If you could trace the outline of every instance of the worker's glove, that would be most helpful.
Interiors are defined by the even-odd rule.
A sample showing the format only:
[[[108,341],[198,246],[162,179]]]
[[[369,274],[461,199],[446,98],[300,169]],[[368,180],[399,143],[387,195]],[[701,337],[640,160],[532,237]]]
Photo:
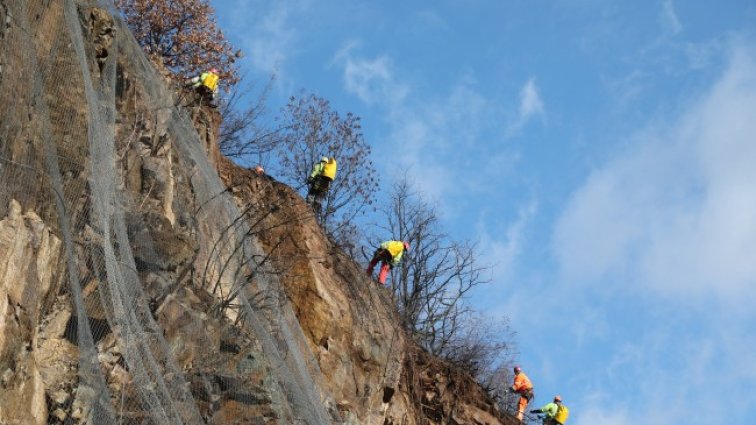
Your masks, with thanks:
[[[535,410],[530,410],[530,413],[541,413],[541,410],[539,409],[533,409]]]
[[[515,389],[513,387],[509,387],[511,388],[508,388],[508,392],[511,393],[515,393]]]
[[[311,184],[313,182],[313,178],[312,177],[308,177],[307,180],[307,184]]]

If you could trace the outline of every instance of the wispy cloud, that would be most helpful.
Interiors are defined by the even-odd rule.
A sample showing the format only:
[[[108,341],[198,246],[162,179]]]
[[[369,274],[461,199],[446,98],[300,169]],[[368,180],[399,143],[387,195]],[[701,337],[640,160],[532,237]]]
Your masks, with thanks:
[[[437,12],[431,9],[425,9],[417,12],[414,27],[418,30],[422,31],[445,30],[449,28],[449,22]]]
[[[629,74],[622,76],[613,76],[610,78],[603,78],[602,81],[614,102],[620,107],[626,107],[640,98],[647,89],[649,74],[638,69],[634,69]]]
[[[474,88],[475,80],[468,76],[462,77],[457,84],[453,85],[448,93],[423,95],[413,92],[413,85],[398,77],[393,59],[387,54],[366,57],[359,54],[360,42],[350,41],[335,54],[332,63],[343,67],[344,89],[368,105],[384,114],[385,120],[389,124],[385,143],[378,143],[391,151],[392,165],[396,160],[404,168],[408,169],[409,177],[414,180],[419,190],[431,199],[442,203],[445,211],[452,215],[458,203],[447,202],[466,187],[460,184],[460,173],[465,172],[462,167],[457,175],[449,173],[449,163],[453,161],[460,162],[460,152],[468,152],[467,158],[475,155],[475,145],[487,125],[487,118],[493,111],[487,99]],[[464,179],[465,184],[476,179]]]
[[[756,194],[752,187],[756,179],[756,145],[753,141],[756,125],[752,115],[756,107],[756,51],[739,46],[734,49],[728,70],[710,92],[670,128],[650,128],[630,139],[633,148],[592,173],[586,182],[575,194],[558,223],[554,240],[554,250],[566,277],[587,282],[597,282],[603,277],[625,273],[645,289],[677,296],[715,295],[745,301],[754,299],[751,288],[756,281],[756,263],[751,256],[756,250]]]
[[[683,333],[671,326],[663,324],[646,330],[638,341],[619,343],[612,349],[609,367],[581,371],[580,382],[593,388],[572,402],[581,407],[574,410],[573,420],[576,425],[603,424],[636,424],[663,425],[682,422],[699,425],[730,422],[725,420],[727,405],[747,406],[755,398],[751,394],[752,386],[741,387],[743,380],[737,378],[739,368],[750,357],[749,350],[739,351],[724,343],[723,335],[730,334],[732,329],[722,329],[719,335],[715,334],[702,338],[698,331],[688,329]],[[719,389],[723,386],[732,389],[739,388],[745,390],[722,394]],[[722,360],[733,355],[737,356],[737,361],[729,364]],[[697,414],[690,416],[692,409]],[[622,397],[611,396],[622,393]]]
[[[544,118],[545,114],[544,103],[540,96],[539,89],[535,81],[535,77],[531,77],[521,88],[519,96],[519,106],[517,118],[512,122],[507,130],[506,135],[511,137],[519,133],[524,126],[532,119],[537,117]]]
[[[339,64],[343,67],[344,85],[347,92],[355,95],[368,105],[380,104],[384,106],[393,106],[402,105],[409,91],[409,86],[397,80],[394,75],[394,67],[392,59],[386,54],[371,58],[361,57],[354,53],[361,47],[359,41],[349,40],[334,56],[330,65]]]
[[[531,200],[518,208],[517,218],[507,226],[503,233],[503,238],[492,237],[500,232],[492,232],[482,221],[478,226],[478,236],[483,263],[494,266],[496,279],[501,280],[507,280],[514,272],[513,268],[518,263],[517,258],[521,255],[527,226],[531,223],[538,210],[538,204],[536,200]]]
[[[678,17],[674,7],[673,0],[664,0],[661,18],[663,26],[667,32],[673,34],[677,34],[682,31],[683,27]]]
[[[254,3],[246,0],[237,0],[232,10],[240,10],[253,9],[263,12],[254,14],[248,13],[228,14],[228,19],[233,27],[235,32],[241,36],[242,49],[246,54],[245,60],[251,64],[253,68],[264,74],[278,74],[277,82],[285,81],[286,64],[297,49],[302,37],[296,23],[309,9],[312,0],[290,0],[277,2],[270,6],[262,6],[256,7]]]
[[[526,120],[536,115],[543,115],[544,111],[543,102],[540,97],[538,88],[535,82],[535,77],[531,77],[522,88],[520,94],[520,117],[522,120]]]

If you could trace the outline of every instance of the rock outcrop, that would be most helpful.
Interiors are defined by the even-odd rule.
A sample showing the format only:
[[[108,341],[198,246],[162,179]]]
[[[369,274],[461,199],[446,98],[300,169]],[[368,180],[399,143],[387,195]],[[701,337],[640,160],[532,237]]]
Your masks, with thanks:
[[[57,268],[61,251],[61,242],[33,211],[22,212],[20,204],[12,200],[6,217],[0,221],[0,386],[0,423],[27,423],[44,424],[48,420],[45,398],[45,387],[36,347],[39,340],[38,326],[43,318],[42,306],[49,293],[58,272]]]
[[[93,1],[0,0],[1,41],[0,102],[4,108],[0,133],[0,263],[0,424],[156,423],[265,424],[277,423],[418,424],[438,423],[491,425],[513,423],[465,373],[424,352],[401,328],[389,291],[368,279],[360,267],[327,238],[297,191],[266,176],[259,176],[221,156],[216,140],[221,117],[217,111],[193,105],[190,94],[173,94],[165,72],[155,71],[113,15]],[[24,71],[10,80],[4,72],[10,68]]]

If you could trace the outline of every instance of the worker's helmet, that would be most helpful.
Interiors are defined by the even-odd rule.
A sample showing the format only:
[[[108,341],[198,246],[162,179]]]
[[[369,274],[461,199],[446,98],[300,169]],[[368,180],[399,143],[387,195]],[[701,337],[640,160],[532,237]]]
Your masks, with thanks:
[[[211,67],[210,72],[217,74],[219,73],[218,69],[216,68],[212,68]]]
[[[322,157],[321,158],[321,162],[328,162],[329,160],[329,158],[325,156],[324,156]]]
[[[409,251],[410,247],[408,242],[407,241],[403,241],[404,250],[407,251]]]
[[[553,400],[555,402],[561,402],[562,400],[560,396],[561,395],[556,395]]]
[[[521,367],[519,366],[515,366],[513,370],[514,370],[514,373],[518,373],[521,372]]]

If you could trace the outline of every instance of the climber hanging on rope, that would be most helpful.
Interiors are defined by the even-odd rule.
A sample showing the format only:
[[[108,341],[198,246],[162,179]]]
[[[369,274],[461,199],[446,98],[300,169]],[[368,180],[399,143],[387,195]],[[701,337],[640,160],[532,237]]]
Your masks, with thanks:
[[[543,425],[564,425],[569,415],[569,409],[565,406],[562,403],[561,397],[558,395],[554,397],[552,402],[548,403],[539,409],[530,410],[530,413],[545,413],[543,420]]]
[[[509,388],[510,392],[515,393],[520,395],[518,407],[517,419],[522,423],[525,410],[527,405],[534,397],[533,385],[528,377],[524,374],[519,366],[514,366],[514,380],[513,385]]]
[[[335,178],[337,170],[337,163],[335,158],[323,156],[319,162],[315,164],[310,175],[307,180],[309,187],[307,197],[307,201],[312,207],[318,216],[320,216],[322,207],[321,204],[322,200],[327,194],[330,184]]]
[[[382,262],[378,277],[378,282],[384,284],[387,277],[391,269],[399,264],[405,251],[409,251],[409,244],[405,241],[400,241],[392,240],[383,242],[375,252],[366,270],[367,275],[372,277],[374,267],[379,261]]]
[[[205,99],[208,105],[212,107],[218,107],[214,102],[217,94],[220,79],[219,72],[216,68],[213,68],[208,71],[204,72],[199,75],[187,80],[187,86],[191,86],[201,97],[201,99]]]

